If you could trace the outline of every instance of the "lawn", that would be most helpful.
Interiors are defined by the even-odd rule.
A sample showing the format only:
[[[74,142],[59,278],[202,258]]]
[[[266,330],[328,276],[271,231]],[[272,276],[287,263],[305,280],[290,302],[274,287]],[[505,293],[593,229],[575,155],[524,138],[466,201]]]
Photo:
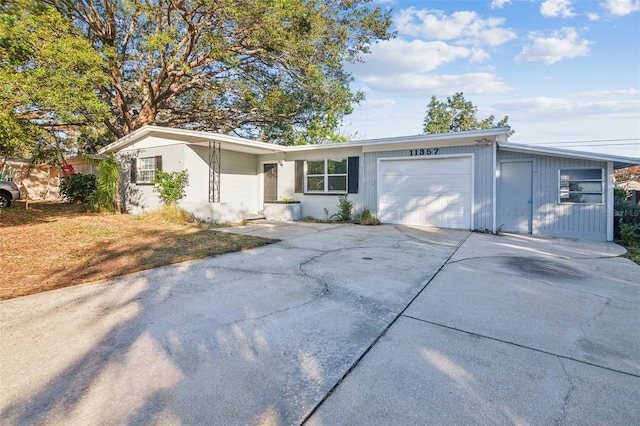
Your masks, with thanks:
[[[88,212],[83,205],[58,203],[29,203],[29,210],[25,209],[25,202],[15,202],[10,208],[0,210],[0,263],[3,272],[0,276],[0,300],[6,299],[113,277],[174,263],[257,247],[276,241],[258,237],[237,235],[213,230],[208,225],[170,223],[158,218],[147,216],[100,214]]]

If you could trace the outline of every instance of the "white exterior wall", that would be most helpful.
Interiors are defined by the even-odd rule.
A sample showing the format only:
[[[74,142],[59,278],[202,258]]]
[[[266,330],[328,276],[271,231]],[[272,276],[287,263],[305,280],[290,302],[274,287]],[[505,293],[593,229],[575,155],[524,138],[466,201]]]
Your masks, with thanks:
[[[208,153],[206,148],[192,146],[188,145],[185,150],[185,167],[189,173],[189,185],[186,189],[185,201],[199,203],[208,202],[209,192],[209,176]]]
[[[221,151],[220,172],[220,203],[209,203],[209,151],[207,147],[193,145],[186,148],[186,162],[190,175],[190,185],[187,189],[187,195],[181,203],[183,207],[196,215],[200,220],[221,223],[242,221],[244,214],[258,213],[259,184],[260,180],[258,175],[257,162],[257,157],[254,155],[225,150]]]
[[[220,198],[222,203],[228,203],[236,205],[244,211],[248,213],[256,213],[260,208],[258,207],[259,197],[258,192],[259,186],[257,156],[251,154],[247,154],[229,151],[222,151],[221,158],[221,191]]]
[[[118,154],[123,164],[125,181],[125,204],[128,212],[138,214],[157,209],[161,204],[152,184],[130,184],[130,158],[137,158],[162,156],[163,171],[169,172],[187,169],[189,173],[189,184],[186,189],[185,196],[180,202],[181,206],[196,215],[199,220],[217,222],[241,222],[245,213],[258,213],[259,182],[256,156],[232,151],[221,151],[220,203],[209,203],[209,180],[208,147],[182,144],[168,144],[166,140],[149,136]]]
[[[180,143],[178,144],[165,144],[162,146],[153,146],[145,139],[118,153],[118,157],[123,167],[123,183],[121,191],[123,191],[126,211],[133,214],[139,214],[159,208],[161,204],[152,184],[135,184],[130,182],[130,170],[132,158],[140,158],[162,156],[163,170],[168,172],[184,170],[185,161],[185,145]]]

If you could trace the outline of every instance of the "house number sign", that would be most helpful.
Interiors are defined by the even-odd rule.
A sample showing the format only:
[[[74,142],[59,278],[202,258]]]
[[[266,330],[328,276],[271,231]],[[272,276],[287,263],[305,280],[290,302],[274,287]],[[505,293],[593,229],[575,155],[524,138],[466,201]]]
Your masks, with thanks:
[[[435,155],[439,152],[439,148],[428,148],[426,149],[411,149],[410,152],[410,156],[416,156],[431,155]]]

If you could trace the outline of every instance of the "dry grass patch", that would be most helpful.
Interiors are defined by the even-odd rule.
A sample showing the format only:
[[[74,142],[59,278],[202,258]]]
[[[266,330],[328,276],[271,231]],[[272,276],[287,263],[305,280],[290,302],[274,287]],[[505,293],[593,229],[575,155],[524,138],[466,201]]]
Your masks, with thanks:
[[[25,210],[24,203],[15,202],[10,209],[0,209],[0,262],[3,272],[0,276],[0,300],[117,276],[192,259],[199,259],[225,253],[252,248],[271,243],[276,240],[213,231],[206,225],[169,223],[159,218],[88,213],[83,206],[57,203],[29,203],[29,210]]]

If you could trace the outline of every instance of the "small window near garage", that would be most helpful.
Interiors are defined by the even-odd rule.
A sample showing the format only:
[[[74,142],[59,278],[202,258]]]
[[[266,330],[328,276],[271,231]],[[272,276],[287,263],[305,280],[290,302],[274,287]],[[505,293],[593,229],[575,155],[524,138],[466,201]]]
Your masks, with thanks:
[[[306,192],[317,193],[342,193],[347,192],[347,158],[339,159],[311,160],[306,161]]]
[[[603,184],[603,169],[599,168],[587,169],[563,169],[559,170],[559,203],[602,204],[604,191]]]
[[[156,178],[156,174],[157,170],[162,170],[162,157],[160,156],[153,157],[133,158],[131,164],[131,179],[132,183],[141,184],[153,184]]]

